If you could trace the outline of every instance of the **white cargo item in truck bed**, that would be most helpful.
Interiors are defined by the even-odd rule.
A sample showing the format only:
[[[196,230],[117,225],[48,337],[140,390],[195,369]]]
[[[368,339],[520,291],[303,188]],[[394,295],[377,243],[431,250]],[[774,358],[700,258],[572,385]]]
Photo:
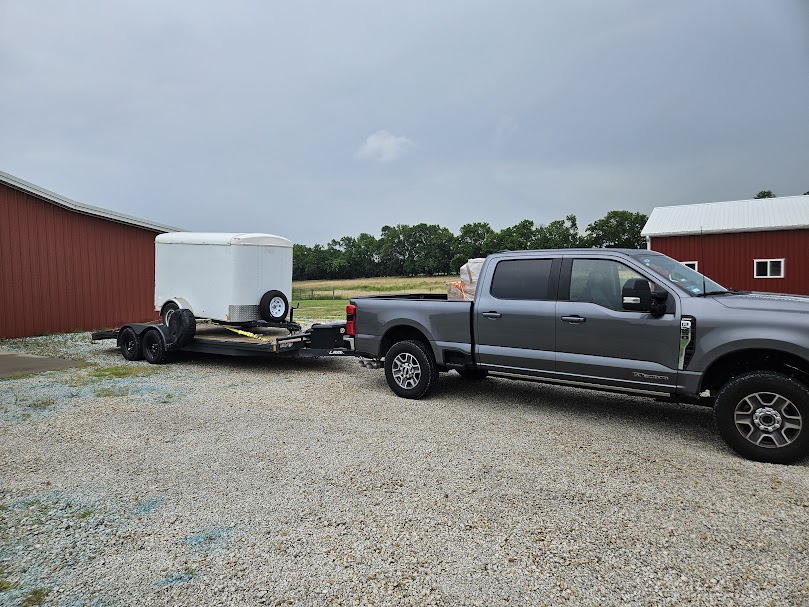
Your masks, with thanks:
[[[235,323],[245,323],[254,321],[281,322],[286,318],[291,298],[293,245],[290,240],[276,235],[257,233],[209,233],[175,232],[158,235],[155,240],[156,254],[154,306],[165,319],[177,308],[189,308],[196,317]]]

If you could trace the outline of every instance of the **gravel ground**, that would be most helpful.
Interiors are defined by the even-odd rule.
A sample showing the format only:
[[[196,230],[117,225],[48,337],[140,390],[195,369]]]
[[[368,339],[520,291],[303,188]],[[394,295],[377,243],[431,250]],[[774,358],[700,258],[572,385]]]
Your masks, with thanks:
[[[715,433],[710,409],[499,379],[467,382],[454,373],[443,375],[436,393],[423,402],[399,399],[388,390],[382,371],[362,369],[354,359],[260,360],[184,355],[161,367],[123,361],[110,341],[91,344],[87,333],[0,342],[2,348],[87,359],[87,367],[0,381],[0,605],[124,606],[169,605],[692,605],[809,606],[809,462],[787,467],[750,462],[731,454]]]

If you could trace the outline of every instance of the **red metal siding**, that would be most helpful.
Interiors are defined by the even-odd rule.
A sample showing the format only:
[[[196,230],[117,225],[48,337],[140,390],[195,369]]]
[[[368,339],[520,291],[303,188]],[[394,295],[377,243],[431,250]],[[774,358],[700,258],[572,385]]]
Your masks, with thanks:
[[[699,261],[698,270],[724,286],[744,290],[748,290],[797,294],[809,294],[809,229],[713,234],[687,236],[655,237],[651,238],[651,248],[680,261]],[[754,278],[754,259],[777,259],[784,258],[784,278]]]
[[[126,322],[154,320],[157,316],[153,308],[154,274],[154,242],[156,232],[71,211],[0,183],[0,339],[116,326]]]

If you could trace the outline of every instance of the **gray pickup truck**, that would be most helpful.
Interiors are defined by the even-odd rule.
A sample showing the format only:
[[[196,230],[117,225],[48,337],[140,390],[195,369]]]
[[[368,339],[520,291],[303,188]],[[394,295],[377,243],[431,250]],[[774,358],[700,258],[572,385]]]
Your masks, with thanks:
[[[809,454],[809,297],[743,292],[725,288],[667,256],[648,250],[572,249],[496,253],[485,259],[473,301],[450,301],[443,295],[402,295],[353,298],[347,308],[347,333],[363,366],[384,369],[388,384],[398,396],[418,399],[430,394],[441,372],[452,370],[473,381],[488,375],[556,383],[713,406],[719,433],[731,448],[747,458],[770,463],[793,463]]]

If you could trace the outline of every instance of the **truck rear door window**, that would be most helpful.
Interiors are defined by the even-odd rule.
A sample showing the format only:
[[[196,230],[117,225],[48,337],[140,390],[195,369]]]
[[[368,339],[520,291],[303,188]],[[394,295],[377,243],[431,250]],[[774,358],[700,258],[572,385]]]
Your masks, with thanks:
[[[521,259],[500,261],[496,266],[491,286],[491,295],[496,298],[501,299],[532,300],[544,300],[549,299],[549,283],[552,263],[551,259]]]

